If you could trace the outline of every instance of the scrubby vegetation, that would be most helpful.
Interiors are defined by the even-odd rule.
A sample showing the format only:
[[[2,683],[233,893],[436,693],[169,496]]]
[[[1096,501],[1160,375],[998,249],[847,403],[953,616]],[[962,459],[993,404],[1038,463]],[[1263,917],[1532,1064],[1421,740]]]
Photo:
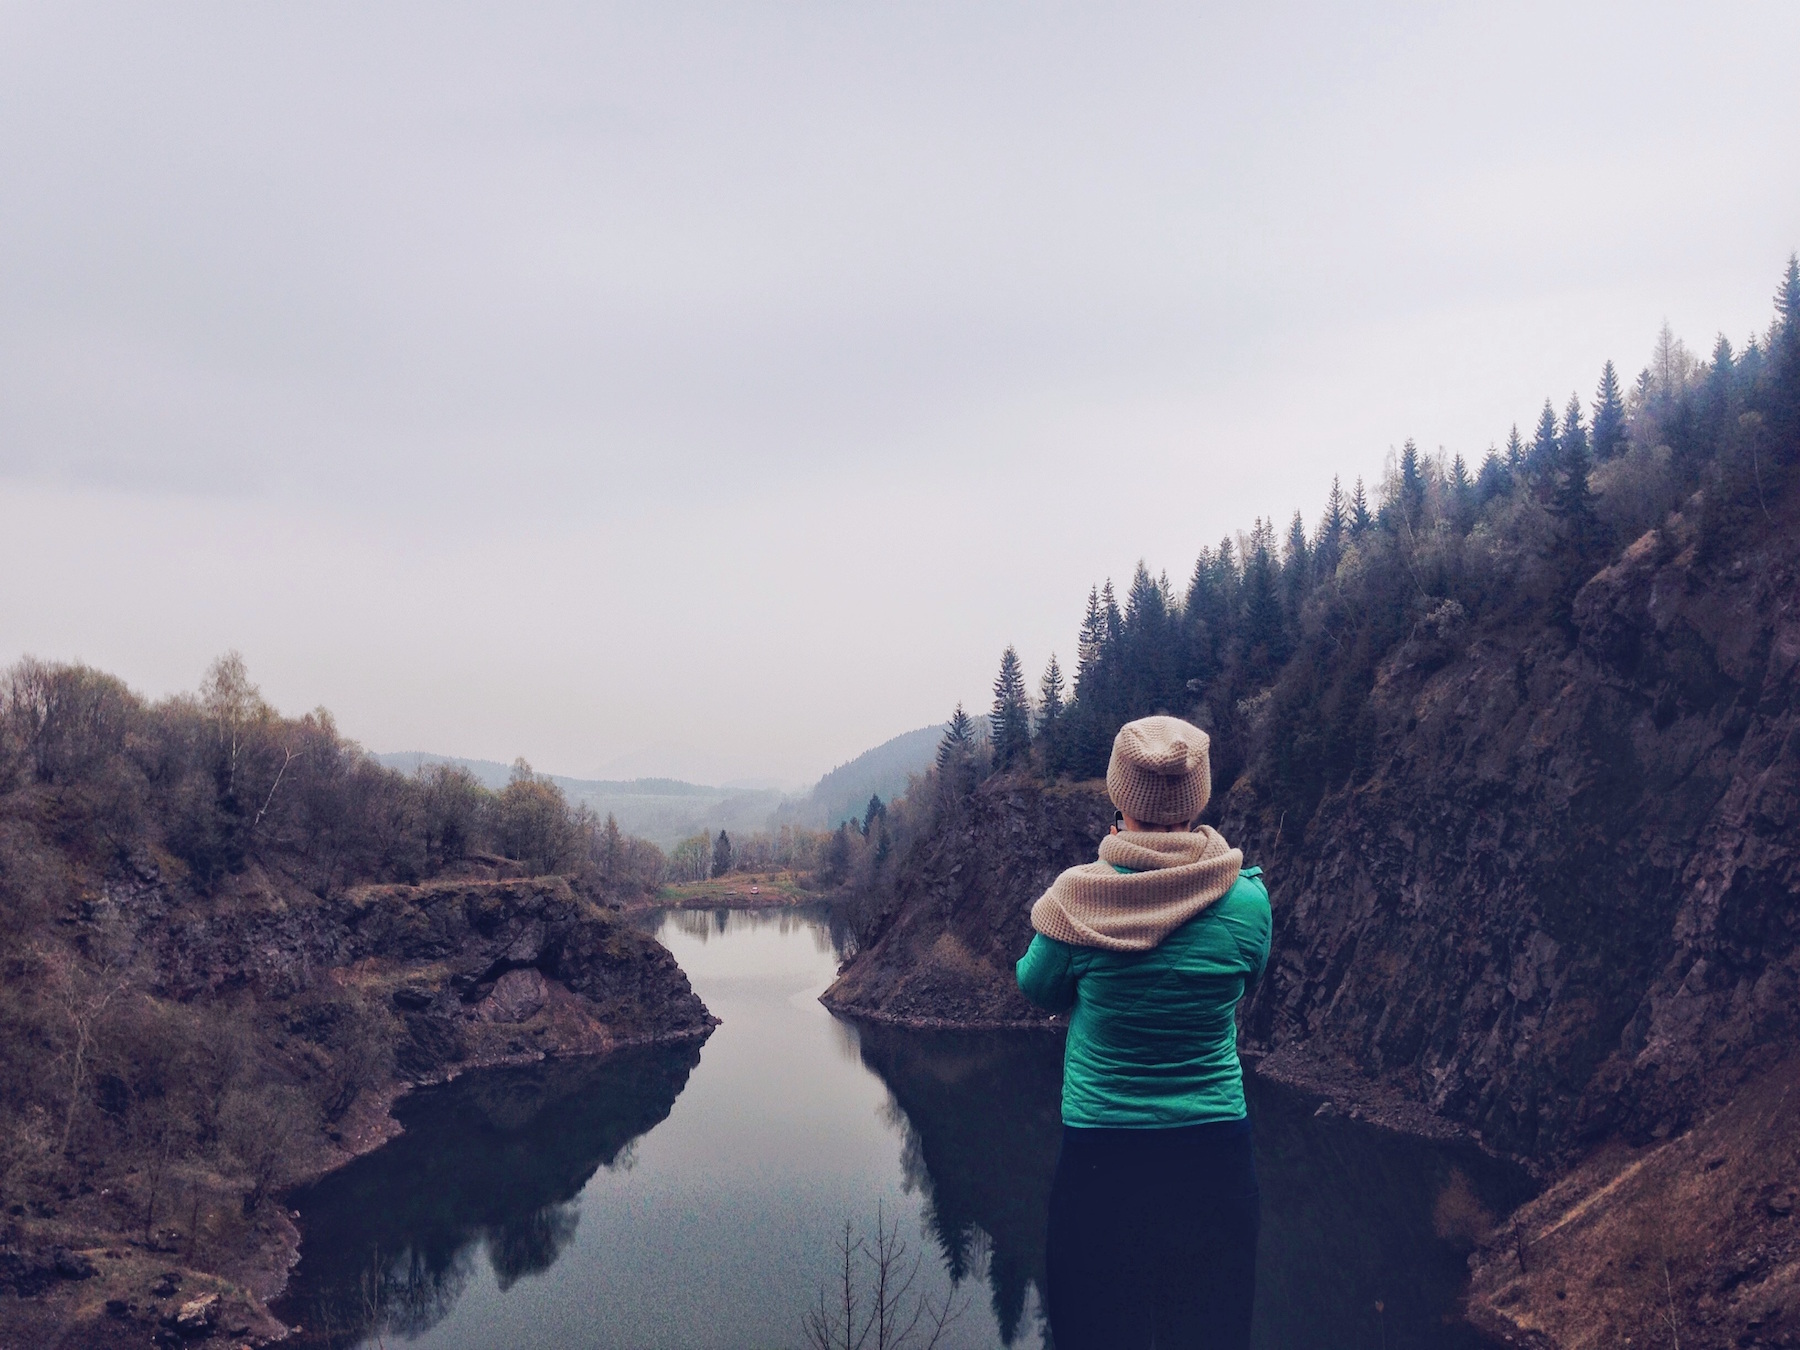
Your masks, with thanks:
[[[215,663],[198,693],[150,703],[114,677],[83,666],[23,661],[0,679],[0,1159],[0,1222],[37,1226],[4,1242],[38,1240],[64,1226],[69,1244],[91,1233],[130,1234],[141,1248],[206,1262],[243,1252],[272,1192],[315,1164],[366,1088],[392,1082],[405,1011],[355,967],[326,971],[306,965],[328,905],[364,883],[562,874],[583,906],[651,893],[667,872],[662,853],[565,799],[521,761],[505,789],[490,792],[464,770],[435,765],[412,777],[384,768],[339,733],[325,710],[287,719],[267,705],[233,654]],[[292,950],[249,954],[265,964],[290,964],[277,991],[236,956],[168,951],[157,930],[177,911],[190,931],[222,933],[231,913],[251,904],[292,929]]]
[[[1567,632],[1575,592],[1635,542],[1677,513],[1694,531],[1702,561],[1750,521],[1764,519],[1800,460],[1800,261],[1791,258],[1778,288],[1771,327],[1738,350],[1721,334],[1708,360],[1696,359],[1665,325],[1648,364],[1627,390],[1608,361],[1591,402],[1546,400],[1528,436],[1516,427],[1477,464],[1405,443],[1380,484],[1332,482],[1321,515],[1310,528],[1298,510],[1283,531],[1271,518],[1202,550],[1182,589],[1140,563],[1122,601],[1110,581],[1090,591],[1071,684],[1053,655],[1033,695],[1013,649],[1003,653],[985,739],[960,707],[950,719],[933,767],[906,797],[837,830],[821,858],[821,875],[845,883],[858,898],[858,926],[866,939],[882,928],[894,905],[897,882],[935,841],[961,828],[975,786],[993,774],[1082,779],[1102,775],[1117,727],[1135,717],[1166,711],[1192,719],[1211,733],[1215,813],[1242,777],[1255,784],[1259,809],[1301,831],[1324,794],[1369,773],[1375,749],[1370,699],[1379,666],[1402,648],[1417,667],[1441,666],[1456,655],[1477,623],[1498,621]],[[1710,697],[1707,675],[1697,664],[1691,680],[1667,692],[1670,709]]]

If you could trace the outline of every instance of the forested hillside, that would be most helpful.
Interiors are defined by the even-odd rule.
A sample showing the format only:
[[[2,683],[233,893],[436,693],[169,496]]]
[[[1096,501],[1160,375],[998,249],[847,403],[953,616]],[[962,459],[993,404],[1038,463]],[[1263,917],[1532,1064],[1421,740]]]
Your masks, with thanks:
[[[1737,349],[1723,337],[1698,361],[1665,329],[1650,363],[1627,387],[1608,363],[1591,400],[1547,401],[1533,428],[1513,431],[1477,464],[1403,448],[1382,484],[1332,484],[1317,520],[1267,521],[1203,551],[1181,590],[1141,566],[1121,601],[1109,584],[1092,592],[1070,688],[1053,662],[1033,698],[1011,651],[1001,661],[987,754],[954,724],[930,777],[869,829],[842,834],[864,947],[826,998],[844,1011],[913,1022],[994,1023],[1036,1016],[1011,989],[1010,962],[1029,940],[1027,906],[1057,868],[1088,858],[1109,813],[1097,783],[1114,731],[1128,718],[1166,710],[1193,719],[1212,733],[1215,795],[1207,818],[1267,869],[1276,916],[1275,956],[1243,1027],[1268,1072],[1387,1093],[1554,1171],[1604,1146],[1651,1148],[1795,1071],[1800,985],[1800,266],[1789,260],[1770,328]],[[1683,1198],[1696,1230],[1681,1255],[1650,1253],[1648,1212],[1613,1215],[1609,1205],[1675,1203],[1675,1180],[1636,1192],[1606,1190],[1629,1151],[1536,1219],[1543,1265],[1489,1263],[1489,1310],[1508,1334],[1565,1327],[1572,1346],[1650,1330],[1646,1270],[1668,1278],[1663,1308],[1684,1318],[1683,1344],[1789,1344],[1800,1249],[1779,1198],[1792,1144],[1767,1120],[1737,1126],[1735,1153],[1719,1153],[1721,1187]],[[1558,1270],[1551,1249],[1607,1222],[1625,1234],[1595,1261]]]
[[[784,802],[775,817],[775,823],[790,823],[803,827],[833,829],[846,820],[864,818],[871,798],[891,799],[903,794],[912,778],[929,768],[943,727],[936,725],[903,733],[832,769],[801,799]]]
[[[261,1302],[282,1282],[298,1236],[274,1198],[288,1183],[338,1164],[391,1132],[387,1108],[401,1089],[470,1067],[706,1035],[713,1022],[666,950],[613,913],[612,905],[659,884],[662,853],[580,808],[521,766],[498,792],[445,765],[409,777],[383,767],[339,735],[326,712],[285,719],[264,703],[235,656],[216,663],[198,695],[148,703],[115,678],[83,666],[23,662],[0,680],[0,1225],[0,1338],[10,1344],[57,1332],[60,1345],[110,1345],[169,1336],[181,1302],[216,1293],[181,1335],[275,1333]]]
[[[561,775],[534,775],[558,788],[572,805],[588,808],[597,818],[613,817],[622,832],[647,840],[667,852],[695,833],[711,836],[723,828],[734,838],[766,830],[783,797],[775,789],[732,789],[659,778],[624,780],[579,779]],[[435,765],[467,769],[482,785],[498,791],[507,786],[513,768],[495,761],[472,760],[418,752],[399,752],[376,756],[382,764],[412,775]]]

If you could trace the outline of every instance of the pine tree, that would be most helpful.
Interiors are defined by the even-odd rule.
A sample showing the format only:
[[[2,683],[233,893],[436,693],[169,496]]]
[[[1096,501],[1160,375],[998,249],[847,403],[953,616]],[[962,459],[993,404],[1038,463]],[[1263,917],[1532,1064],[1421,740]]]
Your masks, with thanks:
[[[1593,407],[1592,445],[1595,462],[1605,462],[1623,451],[1626,438],[1626,415],[1622,391],[1613,362],[1609,360],[1604,364]]]
[[[1477,504],[1483,506],[1506,492],[1511,479],[1511,474],[1500,452],[1491,446],[1483,461],[1476,483]]]
[[[1214,550],[1202,546],[1191,575],[1187,594],[1183,608],[1183,614],[1190,622],[1203,617],[1201,613],[1207,603],[1209,590],[1212,584],[1212,573],[1215,562]]]
[[[1706,368],[1704,383],[1706,413],[1714,428],[1714,436],[1718,435],[1730,418],[1736,371],[1736,355],[1728,338],[1721,332],[1717,337],[1711,358]]]
[[[1578,395],[1571,395],[1556,444],[1557,470],[1552,487],[1551,510],[1569,523],[1577,548],[1584,547],[1590,535],[1594,517],[1589,481],[1590,463],[1588,437],[1582,422],[1582,406]]]
[[[971,751],[973,738],[973,725],[959,702],[945,730],[937,752],[937,764],[940,770],[946,770],[961,760],[965,760]]]
[[[1014,647],[1009,644],[1004,650],[999,670],[993,686],[994,702],[989,720],[995,767],[1002,772],[1021,766],[1029,757],[1031,734],[1029,702],[1020,660]]]
[[[1217,551],[1203,548],[1198,558],[1183,613],[1188,649],[1185,672],[1184,693],[1215,678],[1223,660],[1227,644],[1234,629],[1233,616],[1238,580],[1234,549],[1230,539],[1222,539]]]
[[[1569,455],[1555,484],[1550,505],[1553,512],[1569,523],[1578,546],[1585,546],[1594,522],[1593,498],[1589,482],[1589,466],[1587,456],[1585,451]]]
[[[1526,451],[1516,423],[1511,428],[1505,453],[1505,464],[1509,473],[1516,475],[1523,474],[1526,461]]]
[[[1290,616],[1297,615],[1309,589],[1311,580],[1313,552],[1306,535],[1302,513],[1297,509],[1292,518],[1285,543],[1282,566],[1282,583],[1287,610]]]
[[[1056,656],[1052,652],[1040,682],[1038,720],[1035,738],[1045,776],[1054,779],[1066,769],[1066,693],[1063,674]]]
[[[1557,467],[1559,455],[1558,421],[1551,400],[1546,398],[1530,448],[1525,452],[1525,468],[1528,481],[1535,487],[1542,487],[1552,481]]]
[[[1053,726],[1062,718],[1065,709],[1066,695],[1064,680],[1057,657],[1053,651],[1050,656],[1040,683],[1039,720],[1040,731]]]
[[[1349,525],[1340,479],[1334,475],[1323,516],[1317,532],[1314,553],[1315,570],[1323,580],[1335,576],[1342,552]]]
[[[1078,638],[1078,657],[1075,692],[1078,701],[1097,697],[1098,671],[1105,648],[1105,624],[1097,588],[1091,588],[1086,610]]]
[[[1408,539],[1422,527],[1426,488],[1422,461],[1415,442],[1410,437],[1403,445],[1399,463],[1399,481],[1394,485],[1395,499],[1386,505],[1396,514],[1391,518],[1389,527]]]
[[[1082,777],[1103,770],[1112,732],[1107,727],[1110,686],[1115,683],[1114,648],[1108,636],[1108,616],[1098,588],[1091,588],[1078,642],[1078,659],[1074,685],[1074,695],[1057,748],[1063,767]],[[1109,582],[1106,595],[1112,595]]]
[[[1557,438],[1557,446],[1560,466],[1565,473],[1570,465],[1578,459],[1585,467],[1589,462],[1589,439],[1583,420],[1584,413],[1579,395],[1572,393],[1566,408]]]
[[[1800,253],[1791,253],[1784,276],[1775,296],[1776,321],[1775,342],[1771,343],[1771,351],[1785,357],[1800,350]]]
[[[1278,588],[1273,526],[1258,516],[1251,534],[1244,571],[1244,598],[1243,619],[1245,648],[1251,665],[1262,677],[1272,674],[1286,657],[1285,622]]]
[[[1728,376],[1732,373],[1735,367],[1735,353],[1727,336],[1721,332],[1717,338],[1709,366],[1709,377],[1715,380]]]
[[[1222,538],[1217,551],[1214,572],[1216,587],[1225,604],[1227,619],[1235,614],[1239,590],[1241,586],[1241,570],[1232,539],[1227,536]]]
[[[1464,458],[1460,452],[1454,455],[1447,482],[1453,518],[1458,531],[1466,533],[1472,522],[1475,508],[1475,485],[1468,472]]]
[[[713,845],[711,869],[711,875],[715,878],[723,877],[731,870],[733,850],[731,842],[725,830],[721,829]]]
[[[864,818],[861,824],[861,832],[864,838],[869,837],[870,831],[886,816],[886,806],[878,794],[872,794],[866,809]]]
[[[1368,504],[1362,478],[1359,476],[1355,482],[1351,501],[1349,534],[1352,540],[1360,539],[1372,526],[1374,522]]]
[[[1166,575],[1153,579],[1141,560],[1135,569],[1122,617],[1118,653],[1118,684],[1111,712],[1119,723],[1130,717],[1172,710],[1180,703],[1182,653],[1174,620]]]
[[[1756,334],[1752,333],[1747,340],[1744,348],[1737,361],[1737,369],[1740,383],[1747,388],[1755,386],[1762,374],[1764,363],[1764,352]]]

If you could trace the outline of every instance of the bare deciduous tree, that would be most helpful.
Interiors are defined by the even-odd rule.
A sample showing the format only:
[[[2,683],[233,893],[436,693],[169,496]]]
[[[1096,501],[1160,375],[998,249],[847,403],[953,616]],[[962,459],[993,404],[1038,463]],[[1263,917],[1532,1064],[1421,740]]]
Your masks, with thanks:
[[[879,1205],[873,1240],[855,1237],[852,1223],[847,1220],[837,1244],[837,1271],[831,1284],[820,1288],[817,1306],[808,1310],[803,1319],[803,1330],[810,1350],[936,1350],[947,1330],[968,1308],[968,1300],[948,1293],[940,1304],[916,1288],[923,1264],[923,1252],[912,1252],[899,1233],[899,1220],[887,1220],[884,1206]]]

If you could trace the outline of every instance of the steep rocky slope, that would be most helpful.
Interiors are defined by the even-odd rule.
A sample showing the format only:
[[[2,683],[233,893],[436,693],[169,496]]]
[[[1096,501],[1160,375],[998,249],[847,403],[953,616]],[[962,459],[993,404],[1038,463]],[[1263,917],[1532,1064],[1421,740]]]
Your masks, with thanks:
[[[1505,1149],[1550,1159],[1616,1130],[1639,1140],[1675,1132],[1793,1039],[1800,978],[1800,840],[1800,532],[1791,495],[1784,512],[1719,560],[1701,561],[1679,522],[1646,535],[1577,594],[1567,630],[1453,632],[1409,641],[1383,666],[1371,700],[1381,737],[1370,777],[1325,799],[1309,822],[1280,821],[1253,781],[1239,781],[1226,805],[1225,829],[1268,860],[1278,895],[1275,958],[1247,1022],[1254,1042],[1338,1058],[1410,1092]]]
[[[1555,1175],[1602,1146],[1655,1150],[1694,1127],[1719,1129],[1717,1112],[1741,1094],[1787,1091],[1800,1008],[1800,497],[1792,490],[1706,556],[1690,523],[1674,516],[1582,585],[1559,624],[1436,616],[1386,657],[1369,698],[1373,749],[1367,769],[1295,820],[1274,788],[1247,773],[1215,809],[1223,832],[1268,869],[1277,920],[1271,972],[1245,1012],[1245,1039],[1271,1074],[1414,1103]],[[1045,789],[997,778],[977,789],[965,824],[898,884],[899,903],[826,997],[838,1009],[921,1024],[1005,1022],[1030,1016],[1010,989],[1010,964],[1030,938],[1024,910],[1056,868],[1088,857],[1108,815],[1097,785]],[[1767,1177],[1738,1184],[1732,1160],[1709,1187],[1647,1189],[1610,1222],[1628,1227],[1674,1196],[1706,1237],[1671,1259],[1665,1298],[1695,1337],[1708,1298],[1716,1343],[1800,1344],[1800,1311],[1755,1291],[1786,1260],[1741,1257],[1738,1246],[1786,1252],[1744,1227]],[[1577,1271],[1561,1282],[1562,1345],[1597,1345],[1606,1295]],[[1726,1129],[1728,1160],[1792,1153],[1769,1113]],[[1609,1179],[1594,1169],[1575,1172],[1560,1202],[1577,1206]],[[1514,1326],[1503,1308],[1482,1302],[1511,1286],[1493,1276],[1476,1291],[1494,1327]]]
[[[401,1081],[427,1081],[464,1065],[549,1053],[584,1053],[703,1035],[714,1023],[667,950],[610,912],[575,894],[561,876],[518,880],[367,886],[297,908],[275,892],[248,887],[224,900],[192,903],[155,921],[156,966],[161,990],[178,1001],[241,990],[266,1002],[295,998],[319,978],[383,994],[394,1013],[394,1048]]]
[[[955,822],[930,836],[900,876],[895,904],[878,919],[873,939],[848,964],[822,998],[834,1010],[869,1019],[914,1026],[1038,1026],[1050,1021],[1018,994],[1011,967],[1030,941],[1029,906],[1061,869],[1088,860],[1113,819],[1110,803],[1094,785],[1045,785],[1025,779],[995,777],[978,787]]]
[[[147,857],[141,866],[76,890],[61,922],[99,965],[114,972],[94,1034],[122,1039],[124,1063],[181,1058],[187,1080],[206,1080],[210,1058],[226,1065],[215,1082],[254,1064],[255,1092],[227,1088],[210,1127],[222,1142],[167,1170],[162,1207],[143,1205],[143,1171],[171,1155],[138,1127],[121,1141],[122,1157],[92,1156],[97,1181],[119,1172],[137,1186],[65,1186],[55,1200],[13,1205],[0,1224],[0,1331],[20,1341],[54,1334],[63,1346],[151,1344],[154,1337],[240,1341],[281,1334],[263,1303],[281,1288],[300,1241],[284,1209],[244,1186],[286,1185],[328,1172],[397,1132],[388,1108],[411,1085],[445,1080],[467,1069],[703,1039],[715,1023],[666,949],[558,877],[357,887],[322,899],[251,868],[207,898],[165,883]],[[96,1054],[101,1118],[128,1110],[139,1089]],[[198,1324],[176,1327],[182,1309],[209,1296]],[[192,1021],[203,1043],[175,1041],[169,1027]],[[270,1141],[260,1152],[252,1132],[260,1119]],[[191,1129],[190,1106],[181,1106],[179,1127]]]
[[[1800,1193],[1800,1116],[1793,1103],[1800,1065],[1790,1059],[1757,1076],[1693,1128],[1665,1142],[1637,1148],[1619,1140],[1601,1148],[1502,1223],[1472,1260],[1471,1308],[1478,1322],[1518,1343],[1535,1346],[1681,1345],[1692,1350],[1800,1344],[1794,1313],[1800,1298]]]

